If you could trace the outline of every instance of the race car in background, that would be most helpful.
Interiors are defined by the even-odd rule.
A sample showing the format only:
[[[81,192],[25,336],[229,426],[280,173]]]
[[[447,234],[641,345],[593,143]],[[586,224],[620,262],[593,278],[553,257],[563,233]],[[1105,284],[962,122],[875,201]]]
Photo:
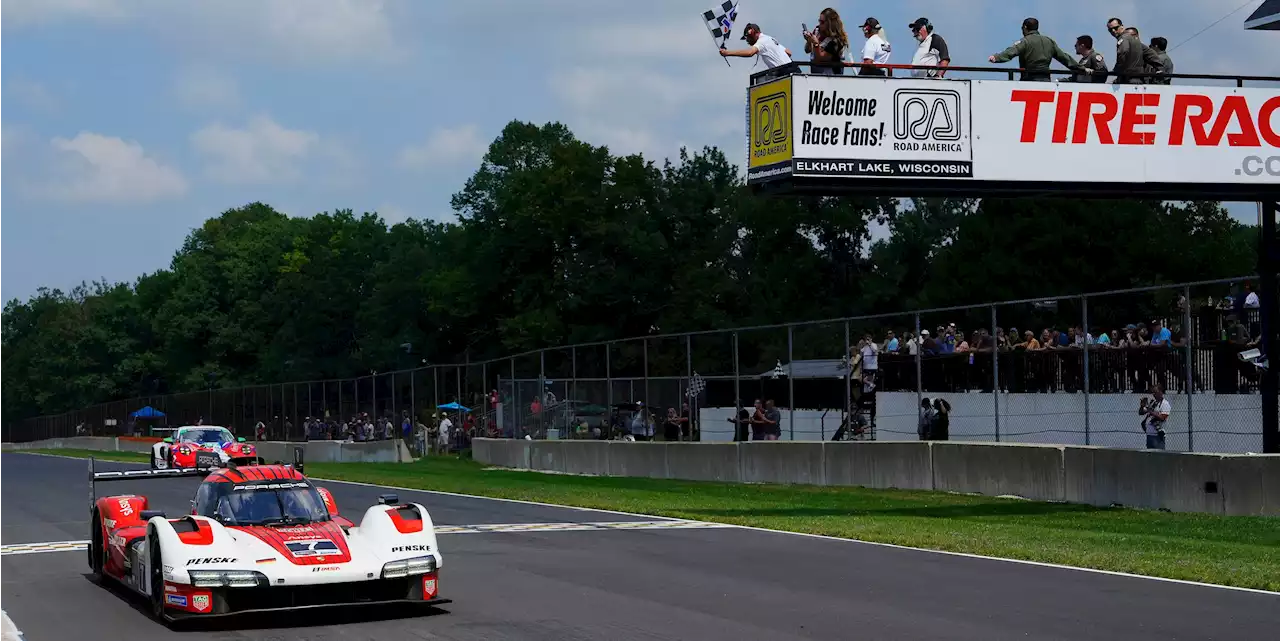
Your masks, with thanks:
[[[243,438],[237,438],[226,427],[201,425],[178,427],[172,437],[166,438],[152,446],[151,469],[181,469],[225,467],[231,463],[244,465],[263,462],[257,455],[255,447]]]
[[[380,495],[377,504],[366,509],[358,525],[340,515],[331,492],[315,486],[302,474],[301,449],[295,451],[295,463],[190,470],[178,469],[95,472],[93,459],[88,462],[92,495],[97,497],[96,484],[103,482],[207,475],[195,493],[192,514],[173,518],[152,508],[147,497],[128,494],[93,498],[88,562],[95,579],[116,581],[147,599],[152,614],[165,623],[252,612],[349,605],[386,604],[433,606],[452,602],[439,596],[439,573],[442,563],[432,519],[422,504],[400,502],[396,494]]]

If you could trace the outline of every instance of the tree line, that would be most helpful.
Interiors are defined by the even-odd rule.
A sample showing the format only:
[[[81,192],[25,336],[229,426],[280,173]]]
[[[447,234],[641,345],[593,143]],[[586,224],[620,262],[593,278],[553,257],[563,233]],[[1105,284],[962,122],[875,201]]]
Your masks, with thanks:
[[[126,283],[93,282],[69,291],[42,289],[26,301],[10,300],[3,309],[3,387],[5,421],[75,409],[117,398],[270,382],[346,377],[429,363],[474,361],[541,347],[644,335],[846,316],[1236,276],[1255,270],[1256,229],[1234,221],[1220,204],[1052,199],[912,199],[752,195],[723,151],[710,147],[659,163],[578,140],[565,125],[510,122],[491,144],[480,166],[451,200],[456,221],[411,220],[389,225],[376,214],[340,210],[292,218],[258,202],[227,210],[189,234],[168,267]],[[883,227],[888,235],[872,242],[872,229]]]

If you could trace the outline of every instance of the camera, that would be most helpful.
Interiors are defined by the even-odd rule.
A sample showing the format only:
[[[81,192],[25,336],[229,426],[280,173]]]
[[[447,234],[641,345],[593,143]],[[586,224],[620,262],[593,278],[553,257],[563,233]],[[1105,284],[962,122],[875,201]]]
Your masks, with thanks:
[[[1251,364],[1260,369],[1268,369],[1269,359],[1264,357],[1260,349],[1255,348],[1241,352],[1237,355],[1242,362]]]

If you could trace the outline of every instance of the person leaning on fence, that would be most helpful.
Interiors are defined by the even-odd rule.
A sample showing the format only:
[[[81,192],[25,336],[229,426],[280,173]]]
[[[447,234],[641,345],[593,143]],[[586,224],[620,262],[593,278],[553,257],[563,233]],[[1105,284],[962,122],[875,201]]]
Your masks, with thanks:
[[[1077,83],[1106,83],[1109,71],[1103,55],[1095,50],[1092,37],[1088,35],[1082,35],[1077,38],[1075,45],[1075,51],[1080,57],[1079,64],[1088,69],[1089,73],[1076,74],[1070,80]]]
[[[749,431],[751,424],[751,413],[743,407],[741,399],[736,400],[737,413],[737,417],[728,417],[727,421],[734,424],[734,436],[733,440],[736,442],[744,442],[748,440]]]
[[[1151,38],[1149,46],[1153,56],[1160,63],[1160,67],[1148,66],[1146,71],[1157,75],[1148,77],[1147,84],[1159,84],[1168,85],[1172,83],[1169,75],[1174,73],[1174,64],[1167,52],[1168,43],[1166,38],[1160,37]]]
[[[1164,426],[1168,419],[1171,412],[1171,405],[1164,395],[1161,386],[1151,386],[1152,399],[1141,398],[1139,412],[1143,417],[1141,425],[1146,437],[1146,448],[1164,450],[1166,445]]]
[[[1051,81],[1050,65],[1053,60],[1057,60],[1067,68],[1078,73],[1088,74],[1087,68],[1083,67],[1060,47],[1055,40],[1039,33],[1039,21],[1035,18],[1026,18],[1022,24],[1022,37],[1001,53],[989,56],[989,63],[1005,63],[1017,57],[1023,70],[1021,81]]]
[[[723,57],[750,57],[759,56],[759,60],[763,62],[767,68],[771,69],[791,62],[792,52],[773,37],[762,33],[759,26],[754,23],[748,23],[745,28],[741,39],[747,42],[749,48],[738,50],[732,50],[722,47],[719,54]]]

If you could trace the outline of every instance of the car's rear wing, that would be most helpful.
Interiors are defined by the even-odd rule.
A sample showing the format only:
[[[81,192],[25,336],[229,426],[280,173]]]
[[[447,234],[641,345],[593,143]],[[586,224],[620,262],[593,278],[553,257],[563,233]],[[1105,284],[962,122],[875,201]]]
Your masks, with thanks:
[[[96,458],[89,457],[88,462],[90,505],[96,503],[96,484],[101,482],[135,480],[205,476],[218,466],[199,465],[202,460],[197,458],[197,467],[191,468],[177,468],[163,469],[96,471]],[[304,447],[293,447],[293,467],[303,474],[304,468]]]

